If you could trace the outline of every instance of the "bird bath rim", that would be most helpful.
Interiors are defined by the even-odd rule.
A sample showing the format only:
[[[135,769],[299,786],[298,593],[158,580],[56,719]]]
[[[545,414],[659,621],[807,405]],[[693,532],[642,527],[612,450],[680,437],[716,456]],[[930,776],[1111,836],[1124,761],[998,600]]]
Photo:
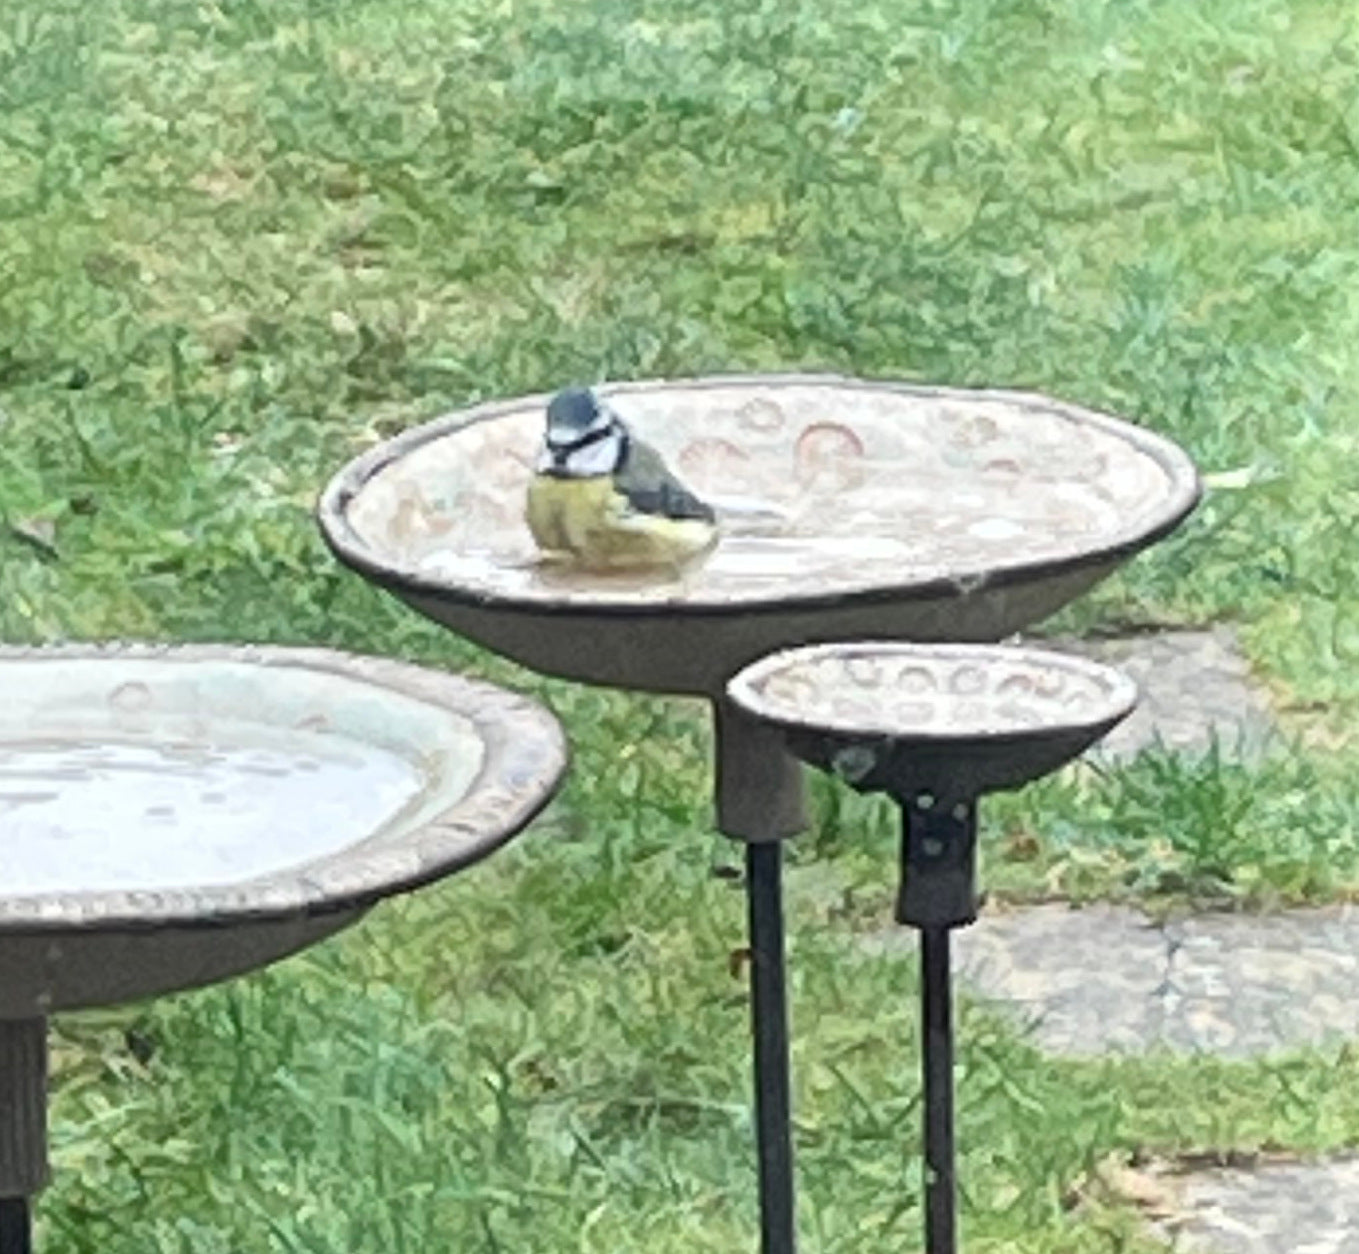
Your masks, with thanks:
[[[568,750],[559,722],[539,703],[489,683],[386,658],[310,647],[209,644],[179,645],[122,642],[23,647],[0,646],[0,675],[9,663],[112,662],[194,666],[204,664],[289,669],[327,676],[368,696],[394,696],[426,706],[434,717],[470,725],[483,752],[473,775],[451,802],[432,814],[402,818],[405,808],[363,837],[287,867],[227,883],[134,889],[41,891],[8,897],[0,884],[0,935],[250,924],[359,911],[381,899],[425,885],[484,858],[524,828],[548,804],[567,766]]]
[[[1005,645],[903,643],[868,640],[785,650],[751,664],[729,682],[727,698],[750,718],[779,737],[790,755],[838,777],[860,792],[887,792],[899,800],[916,797],[927,808],[962,804],[964,816],[977,796],[1022,786],[1075,758],[1130,713],[1139,699],[1136,683],[1116,669],[1090,660],[1047,650]],[[765,690],[782,678],[783,692]]]
[[[1059,729],[1074,731],[1111,725],[1126,717],[1138,703],[1138,686],[1128,675],[1114,668],[1073,655],[1024,646],[873,641],[855,641],[786,649],[762,659],[745,668],[728,683],[727,696],[757,719],[783,728],[847,739],[880,739],[945,749],[954,744],[1002,746]],[[895,690],[891,679],[879,684],[869,675],[858,681],[848,672],[837,686],[864,693],[875,687],[882,709],[862,710],[807,708],[766,692],[763,687],[781,676],[804,680],[813,699],[834,700],[835,692],[816,693],[813,671],[819,663],[842,663],[847,673],[857,660],[877,665],[898,662],[904,668],[923,673],[953,666],[955,677],[965,669],[977,671],[984,681],[986,668],[1009,670],[1004,680],[1023,680],[1017,701],[1036,686],[1035,677],[1059,673],[1085,683],[1098,692],[1096,701],[1082,701],[1078,718],[1067,712],[1054,719],[1041,710],[1047,694],[1034,695],[1040,707],[1037,717],[1010,717],[1008,723],[996,721],[994,701],[990,722],[984,716],[969,726],[963,720],[986,704],[986,695],[951,692],[941,706],[952,708],[959,721],[931,724],[932,716],[894,719],[885,706],[894,699],[907,707],[927,704],[922,693]]]
[[[936,387],[831,374],[720,374],[692,379],[653,379],[599,386],[601,397],[619,398],[681,388],[696,392],[725,389],[835,388],[965,405],[983,402],[1046,412],[1114,437],[1154,462],[1165,477],[1166,492],[1154,519],[1114,529],[1091,545],[1060,556],[986,564],[924,577],[891,578],[804,592],[781,590],[772,595],[709,597],[688,594],[662,597],[629,596],[626,585],[618,585],[616,595],[602,595],[597,584],[574,593],[518,595],[397,566],[360,532],[351,517],[350,506],[379,475],[415,451],[478,424],[545,407],[551,394],[538,394],[484,402],[412,427],[358,455],[333,476],[320,495],[315,513],[325,542],[341,562],[398,595],[465,605],[476,610],[609,618],[783,614],[833,607],[958,596],[979,588],[1031,583],[1044,578],[1112,565],[1171,533],[1193,510],[1201,498],[1201,482],[1191,458],[1169,439],[1117,418],[1028,391]]]

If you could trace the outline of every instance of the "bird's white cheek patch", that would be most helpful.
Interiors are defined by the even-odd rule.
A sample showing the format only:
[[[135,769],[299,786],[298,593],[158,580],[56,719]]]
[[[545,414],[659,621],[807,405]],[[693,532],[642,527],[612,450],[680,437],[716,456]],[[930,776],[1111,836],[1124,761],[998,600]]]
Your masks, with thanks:
[[[617,441],[613,439],[605,439],[577,450],[568,457],[566,465],[569,473],[584,477],[611,474],[618,460],[618,448]]]

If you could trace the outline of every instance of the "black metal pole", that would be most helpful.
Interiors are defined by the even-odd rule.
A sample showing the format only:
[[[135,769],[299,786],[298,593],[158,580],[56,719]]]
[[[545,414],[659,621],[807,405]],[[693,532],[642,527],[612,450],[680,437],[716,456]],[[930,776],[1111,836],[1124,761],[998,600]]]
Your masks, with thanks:
[[[920,965],[923,1030],[922,1070],[924,1080],[926,1236],[926,1254],[956,1254],[955,1171],[953,1088],[953,1043],[950,978],[950,940],[948,927],[925,927],[920,930]]]
[[[751,999],[762,1254],[795,1254],[794,1189],[791,1132],[788,1025],[781,878],[781,844],[774,841],[746,844],[746,882],[751,960]]]
[[[46,1185],[49,1173],[46,1136],[47,1060],[47,1026],[44,1018],[0,1019],[0,1254],[31,1254],[31,1200]]]
[[[926,1228],[926,1254],[957,1254],[953,1088],[953,1033],[951,1007],[950,929],[970,923],[977,917],[976,862],[977,813],[974,800],[955,800],[940,806],[932,793],[898,797],[902,812],[901,881],[896,913],[897,921],[920,930],[920,990],[922,1014]]]
[[[0,1198],[0,1254],[32,1254],[31,1229],[28,1198],[24,1197]]]

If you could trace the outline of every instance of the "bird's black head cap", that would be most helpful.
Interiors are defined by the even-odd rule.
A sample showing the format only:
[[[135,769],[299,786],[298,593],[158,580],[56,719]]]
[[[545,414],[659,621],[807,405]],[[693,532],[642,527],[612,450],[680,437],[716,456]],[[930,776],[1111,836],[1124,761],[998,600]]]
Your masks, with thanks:
[[[603,410],[591,389],[573,386],[563,389],[553,397],[547,408],[547,427],[553,443],[565,443],[577,438],[601,423],[604,417]]]

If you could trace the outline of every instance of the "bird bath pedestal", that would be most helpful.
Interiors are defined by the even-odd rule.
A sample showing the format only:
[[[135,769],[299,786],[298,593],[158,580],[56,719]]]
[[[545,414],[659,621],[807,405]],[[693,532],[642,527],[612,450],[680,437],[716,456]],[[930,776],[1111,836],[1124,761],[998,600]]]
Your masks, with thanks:
[[[59,1011],[117,1004],[204,985],[263,966],[340,931],[384,897],[434,881],[480,859],[521,830],[551,797],[566,763],[559,725],[541,706],[492,686],[385,660],[312,649],[124,646],[0,650],[0,918],[0,1254],[29,1254],[29,1201],[46,1183],[46,1020]]]
[[[994,642],[1056,610],[1172,529],[1194,508],[1200,490],[1193,466],[1178,446],[1115,419],[1033,395],[936,389],[822,376],[756,376],[620,385],[599,389],[640,437],[658,449],[688,486],[716,506],[724,535],[711,555],[679,575],[587,574],[541,564],[524,520],[524,496],[543,431],[546,395],[487,404],[408,431],[358,457],[328,484],[317,510],[323,534],[340,560],[438,622],[536,671],[604,686],[707,697],[716,713],[716,825],[746,845],[763,1250],[768,1254],[792,1254],[794,1235],[779,842],[805,827],[801,773],[776,730],[729,700],[727,682],[751,661],[791,646],[855,639]]]
[[[950,931],[975,920],[979,904],[976,889],[977,801],[984,793],[1021,786],[1074,758],[1126,716],[1136,703],[1136,686],[1117,671],[1083,660],[1033,650],[971,645],[916,645],[859,643],[792,650],[753,663],[729,684],[729,695],[742,709],[781,734],[789,751],[819,769],[838,775],[860,792],[888,792],[901,810],[901,874],[896,919],[920,930],[927,1254],[956,1254]]]

